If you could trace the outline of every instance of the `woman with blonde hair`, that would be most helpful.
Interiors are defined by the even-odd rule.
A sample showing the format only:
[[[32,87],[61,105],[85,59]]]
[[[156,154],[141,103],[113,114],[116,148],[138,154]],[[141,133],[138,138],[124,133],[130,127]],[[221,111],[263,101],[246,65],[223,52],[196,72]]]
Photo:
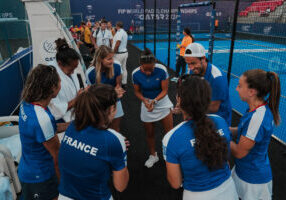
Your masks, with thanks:
[[[114,54],[111,48],[110,48],[106,46],[102,45],[96,51],[91,65],[86,72],[86,76],[87,82],[88,85],[101,83],[104,84],[108,84],[114,87],[116,92],[117,92],[118,98],[122,97],[125,91],[122,89],[121,84],[122,75],[121,74],[121,67],[119,64],[115,63],[114,62],[113,58]],[[111,128],[115,129],[113,130],[119,131],[120,129],[120,122],[121,118],[124,114],[122,107],[122,105],[120,99],[118,99],[117,104],[117,112],[112,123],[111,124]]]

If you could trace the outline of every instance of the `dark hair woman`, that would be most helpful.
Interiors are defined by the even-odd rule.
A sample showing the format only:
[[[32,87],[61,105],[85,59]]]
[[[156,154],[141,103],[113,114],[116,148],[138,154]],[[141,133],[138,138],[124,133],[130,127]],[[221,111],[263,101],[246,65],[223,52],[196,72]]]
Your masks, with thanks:
[[[232,180],[229,166],[227,162],[229,149],[229,145],[231,138],[226,121],[217,115],[207,115],[208,109],[211,99],[211,90],[209,84],[204,78],[199,76],[189,75],[179,80],[177,100],[185,121],[181,123],[165,135],[163,139],[163,153],[166,161],[167,175],[167,179],[173,188],[179,188],[183,182],[184,191],[183,198],[185,200],[193,199],[200,200],[216,199],[225,200],[236,200],[238,199],[233,180]]]
[[[184,58],[186,47],[190,44],[194,42],[194,39],[191,33],[191,31],[188,27],[184,28],[183,33],[184,36],[182,41],[180,45],[179,43],[176,47],[180,49],[180,53],[177,60],[176,65],[176,75],[175,79],[170,79],[176,81],[177,81],[177,79],[180,75],[181,70],[182,72],[181,76],[182,75],[185,74],[186,70],[186,63]]]
[[[155,132],[154,130],[155,122],[161,121],[163,125],[165,133],[166,133],[173,128],[173,120],[172,116],[171,109],[173,105],[168,96],[168,80],[169,76],[166,68],[162,65],[156,63],[156,60],[149,49],[142,52],[140,59],[140,66],[133,71],[132,75],[135,94],[142,102],[141,107],[141,120],[143,121],[147,136],[147,141],[150,153],[149,159],[145,162],[145,166],[149,168],[153,166],[160,159],[155,151]]]
[[[78,96],[74,108],[75,119],[70,125],[66,132],[61,144],[59,156],[59,165],[61,176],[59,189],[60,193],[59,200],[64,199],[112,199],[108,183],[112,172],[113,184],[118,191],[123,191],[126,187],[129,179],[129,175],[127,167],[127,160],[126,147],[123,136],[112,129],[108,129],[115,115],[116,111],[117,94],[112,86],[104,84],[97,84],[91,86]]]
[[[80,84],[77,75],[73,72],[77,67],[79,63],[80,57],[78,53],[74,49],[70,48],[65,39],[58,38],[55,42],[57,51],[56,56],[56,60],[51,63],[56,69],[61,79],[61,89],[57,97],[52,100],[49,106],[50,109],[55,118],[62,121],[69,122],[72,120],[71,114],[72,108],[74,104],[75,98],[82,91],[80,88]]]
[[[278,75],[273,72],[267,72],[260,69],[253,69],[243,73],[239,80],[239,83],[236,89],[237,90],[242,101],[244,101],[248,104],[249,108],[240,120],[238,127],[230,128],[233,133],[238,135],[236,142],[231,142],[231,149],[232,153],[235,158],[235,168],[232,175],[236,185],[239,197],[242,199],[272,199],[272,175],[270,163],[268,156],[268,148],[274,128],[274,124],[278,125],[280,121],[279,111],[280,89],[280,81]]]
[[[20,138],[22,146],[22,155],[18,169],[18,173],[22,187],[22,191],[21,198],[26,199],[34,199],[37,194],[39,199],[57,199],[58,193],[58,188],[57,190],[59,175],[58,162],[59,140],[56,134],[57,128],[55,120],[48,107],[48,105],[52,98],[56,97],[61,88],[61,83],[60,78],[56,70],[53,66],[44,65],[39,65],[31,70],[27,78],[22,94],[23,103],[21,104],[19,116],[19,126]]]
[[[87,82],[89,85],[94,84],[98,84],[100,83],[112,85],[117,93],[120,99],[123,95],[125,91],[122,89],[121,84],[122,77],[121,72],[121,68],[120,64],[114,62],[113,56],[114,56],[112,49],[106,46],[102,45],[96,51],[91,65],[86,72],[86,76]],[[112,128],[117,131],[120,131],[120,121],[122,117],[124,114],[122,107],[121,101],[119,99],[117,102],[117,111],[113,121],[111,124],[111,128]]]

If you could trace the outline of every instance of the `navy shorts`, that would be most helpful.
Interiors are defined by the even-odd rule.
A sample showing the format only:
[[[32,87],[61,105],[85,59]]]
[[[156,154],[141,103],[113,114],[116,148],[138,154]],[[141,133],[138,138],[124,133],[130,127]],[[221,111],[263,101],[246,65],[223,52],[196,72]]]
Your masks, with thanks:
[[[37,183],[25,183],[21,182],[22,187],[22,191],[21,195],[20,200],[51,200],[59,196],[58,187],[58,181],[56,175],[51,178],[43,182]]]

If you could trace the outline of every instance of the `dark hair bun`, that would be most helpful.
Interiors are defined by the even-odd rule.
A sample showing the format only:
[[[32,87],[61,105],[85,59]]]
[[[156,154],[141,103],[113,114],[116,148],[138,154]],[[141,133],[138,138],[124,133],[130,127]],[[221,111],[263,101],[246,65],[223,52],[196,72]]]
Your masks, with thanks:
[[[57,52],[58,51],[60,51],[65,50],[70,48],[68,44],[65,39],[60,38],[55,41],[56,45]]]

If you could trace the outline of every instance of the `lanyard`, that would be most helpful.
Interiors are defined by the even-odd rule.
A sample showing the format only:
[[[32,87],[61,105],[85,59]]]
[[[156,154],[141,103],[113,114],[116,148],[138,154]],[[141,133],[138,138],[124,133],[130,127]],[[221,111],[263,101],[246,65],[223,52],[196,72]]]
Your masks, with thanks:
[[[102,38],[104,39],[105,31],[106,30],[102,31],[101,29]]]

